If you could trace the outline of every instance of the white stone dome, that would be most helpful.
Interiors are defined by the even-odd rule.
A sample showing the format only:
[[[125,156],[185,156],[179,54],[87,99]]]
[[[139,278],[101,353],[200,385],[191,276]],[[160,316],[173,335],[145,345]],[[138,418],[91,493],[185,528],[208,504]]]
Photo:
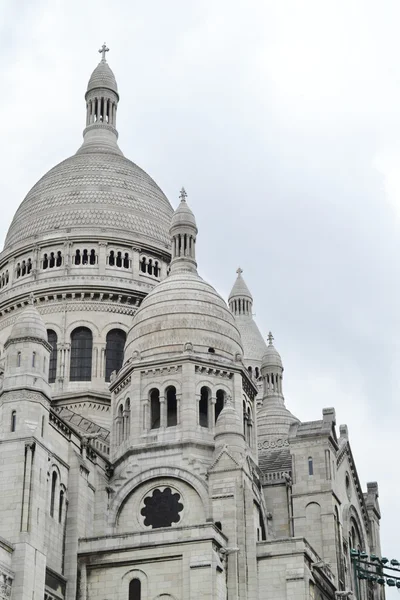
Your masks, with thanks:
[[[92,151],[80,152],[60,163],[43,176],[29,192],[16,213],[7,234],[5,248],[28,240],[47,235],[60,237],[68,232],[95,228],[132,239],[149,243],[165,249],[169,244],[169,229],[172,212],[172,207],[164,194],[148,174],[121,154],[112,152],[109,148],[97,148]]]
[[[118,94],[118,88],[117,84],[116,79],[113,72],[106,61],[101,61],[98,65],[94,70],[89,80],[87,88],[87,92],[99,88],[104,88],[109,89],[113,91]]]
[[[279,353],[271,342],[267,347],[266,351],[262,359],[262,363],[261,367],[262,369],[270,367],[278,367],[283,369],[283,365],[281,357]]]
[[[132,328],[129,333],[125,350],[125,360],[135,356],[135,350],[142,358],[183,353],[184,350],[209,356],[210,352],[223,359],[234,360],[237,353],[242,354],[241,338],[233,317],[225,302],[210,284],[206,283],[195,271],[180,270],[174,272],[155,287],[144,300],[134,318]]]
[[[7,342],[27,337],[46,342],[47,344],[47,331],[43,320],[36,308],[32,305],[28,305],[18,317],[13,326]]]
[[[170,232],[173,233],[174,228],[179,227],[186,227],[195,229],[197,233],[197,227],[195,217],[192,211],[186,202],[187,201],[182,201],[179,205],[174,214],[171,221]],[[183,189],[181,193],[185,193]]]

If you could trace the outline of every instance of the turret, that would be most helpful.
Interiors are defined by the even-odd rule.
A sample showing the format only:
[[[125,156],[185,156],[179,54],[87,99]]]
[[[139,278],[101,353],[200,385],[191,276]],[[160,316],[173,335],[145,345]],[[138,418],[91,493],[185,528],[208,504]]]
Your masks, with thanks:
[[[48,373],[51,347],[47,340],[47,334],[45,325],[38,311],[34,306],[34,299],[31,295],[30,303],[17,319],[5,344],[5,368],[3,390],[7,391],[12,389],[29,388],[43,392],[50,398],[50,387],[48,381]]]

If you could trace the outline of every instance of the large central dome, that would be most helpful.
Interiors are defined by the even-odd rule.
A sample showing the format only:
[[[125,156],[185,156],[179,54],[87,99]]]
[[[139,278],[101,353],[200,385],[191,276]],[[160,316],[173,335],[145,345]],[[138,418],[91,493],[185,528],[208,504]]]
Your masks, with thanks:
[[[34,236],[65,233],[67,229],[87,229],[92,227],[110,229],[130,237],[134,233],[137,240],[150,241],[165,248],[169,241],[168,233],[172,212],[171,205],[159,187],[142,169],[121,155],[116,153],[95,151],[76,154],[62,162],[49,171],[30,191],[15,214],[6,238],[5,247],[25,241]]]
[[[90,78],[86,94],[86,125],[83,144],[76,154],[51,169],[30,191],[16,212],[6,237],[5,248],[42,239],[65,237],[66,233],[76,235],[92,229],[114,233],[113,237],[124,238],[139,244],[155,246],[165,250],[169,242],[168,232],[173,210],[165,195],[148,174],[124,156],[117,144],[116,115],[119,98],[115,76],[103,58]]]

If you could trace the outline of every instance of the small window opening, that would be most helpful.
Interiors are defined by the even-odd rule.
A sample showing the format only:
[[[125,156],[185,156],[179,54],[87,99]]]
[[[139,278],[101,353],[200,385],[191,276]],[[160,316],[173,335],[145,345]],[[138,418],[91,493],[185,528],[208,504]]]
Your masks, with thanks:
[[[153,389],[150,393],[150,425],[151,429],[156,429],[160,427],[160,397],[158,389]]]
[[[215,348],[213,347],[209,347],[208,350],[209,353],[211,353],[215,354]]]
[[[96,263],[96,256],[95,251],[93,248],[90,252],[90,260],[89,258],[90,265],[95,265]]]
[[[64,500],[64,491],[62,490],[60,491],[59,502],[59,511],[58,520],[60,524],[62,521],[63,512]]]
[[[257,367],[255,367],[255,375],[256,379],[258,379],[260,374],[259,372],[259,368]]]
[[[87,265],[89,261],[88,250],[86,249],[83,250],[82,261],[82,265]]]
[[[158,261],[155,261],[154,266],[154,270],[153,272],[155,277],[158,277],[160,272],[160,270],[159,266]]]
[[[26,273],[26,264],[25,259],[23,262],[22,260],[21,276],[24,276]]]
[[[123,263],[123,267],[127,269],[130,267],[129,253],[125,253]]]
[[[45,253],[43,259],[43,268],[44,270],[48,268],[49,260],[48,262],[48,257],[47,253]]]
[[[57,473],[54,471],[52,475],[51,495],[50,510],[50,516],[54,518],[55,501],[55,497],[57,481]]]
[[[152,275],[153,274],[153,270],[152,259],[149,259],[147,267],[148,274]]]
[[[219,415],[224,407],[225,401],[225,393],[224,391],[220,389],[221,390],[217,390],[216,396],[215,413],[215,421],[217,421]]]
[[[217,521],[214,523],[218,530],[222,531],[222,525],[220,521]]]
[[[109,264],[110,266],[114,266],[115,264],[115,258],[114,251],[111,250],[109,256]]]
[[[57,253],[56,266],[58,267],[62,266],[62,255],[61,251],[58,251]]]
[[[208,427],[208,419],[209,397],[209,391],[207,387],[204,386],[201,388],[201,392],[199,404],[199,422],[200,426],[204,427]]]
[[[167,427],[173,426],[177,425],[177,404],[176,391],[175,387],[171,386],[172,387],[167,388],[166,398],[167,402]]]
[[[146,259],[144,256],[141,261],[141,266],[140,264],[141,270],[141,271],[145,273],[146,271]]]
[[[34,369],[36,362],[36,352],[33,352],[32,355],[32,366]]]
[[[44,435],[45,419],[44,415],[43,417],[42,415],[41,424],[41,437],[45,436]]]
[[[17,414],[15,410],[11,412],[11,428],[10,426],[11,432],[15,432],[16,430],[16,420]]]
[[[121,266],[122,268],[122,254],[123,253],[119,252],[117,254],[116,262],[116,266],[120,268]]]
[[[52,268],[55,266],[55,257],[54,252],[51,252],[50,255],[49,263],[49,267]]]
[[[74,264],[76,265],[80,265],[81,263],[81,256],[80,251],[81,250],[77,249],[75,255],[75,259]]]
[[[21,352],[18,352],[17,355],[17,367],[20,367],[21,365]]]
[[[27,273],[29,274],[31,272],[32,268],[32,262],[30,258],[29,258],[27,262]]]
[[[16,274],[17,274],[17,278],[19,278],[21,274],[21,267],[19,262],[17,265]]]
[[[310,476],[314,475],[313,474],[313,461],[312,457],[309,457],[308,460],[308,471]]]
[[[141,583],[139,579],[136,578],[132,580],[131,581],[129,585],[129,600],[141,600]]]

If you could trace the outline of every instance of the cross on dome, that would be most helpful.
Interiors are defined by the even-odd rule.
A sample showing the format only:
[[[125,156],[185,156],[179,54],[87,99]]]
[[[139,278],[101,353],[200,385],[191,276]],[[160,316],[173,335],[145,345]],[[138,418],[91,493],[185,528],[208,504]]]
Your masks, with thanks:
[[[267,338],[270,346],[274,345],[273,344],[274,338],[271,331],[270,331]]]
[[[104,43],[101,48],[97,51],[102,54],[102,59],[100,59],[104,62],[106,62],[105,53],[109,51],[109,48],[107,47],[105,43]]]
[[[236,271],[236,274],[237,272],[238,276],[241,276],[242,272],[243,274],[243,269],[242,269],[239,267]]]
[[[186,199],[187,195],[186,191],[184,187],[182,187],[180,191],[180,195],[179,197],[181,201],[182,202],[186,202]]]

